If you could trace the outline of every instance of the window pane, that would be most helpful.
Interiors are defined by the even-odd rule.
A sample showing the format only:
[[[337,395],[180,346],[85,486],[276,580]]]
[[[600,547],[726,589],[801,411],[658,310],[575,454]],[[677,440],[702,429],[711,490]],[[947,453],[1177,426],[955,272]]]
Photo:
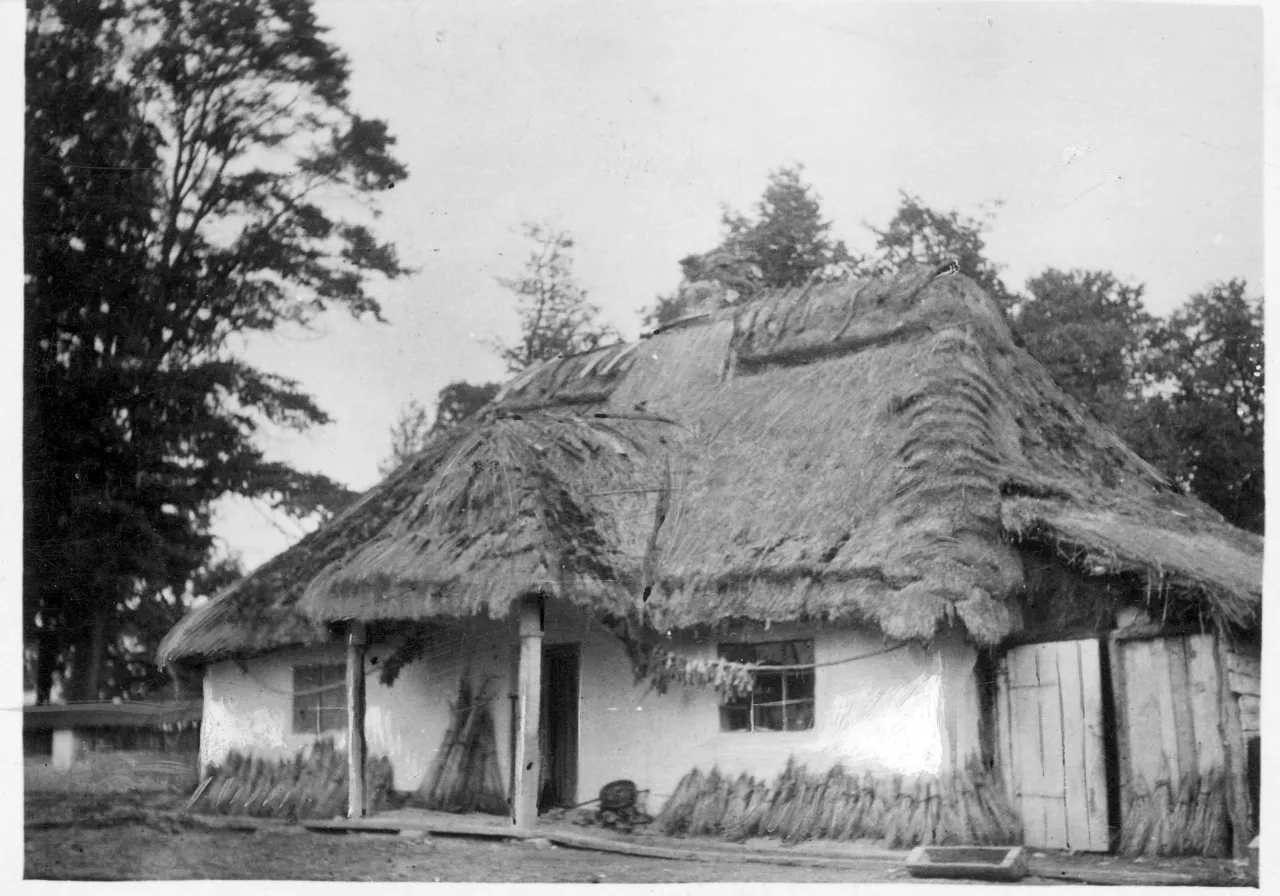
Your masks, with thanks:
[[[317,729],[317,715],[314,708],[299,704],[295,704],[293,727],[295,733],[314,733]]]
[[[756,706],[754,710],[754,725],[756,730],[766,730],[779,731],[784,730],[785,720],[784,707],[777,705],[772,706]]]
[[[812,639],[799,641],[787,642],[788,656],[785,664],[792,665],[806,665],[814,663]]]
[[[782,680],[784,676],[775,673],[771,674],[757,673],[755,677],[756,681],[752,699],[757,703],[775,702],[783,700]]]
[[[729,731],[750,730],[749,718],[750,708],[745,706],[722,706],[721,711],[721,730]]]
[[[786,661],[785,642],[772,642],[754,645],[754,650],[758,663],[769,665],[777,665],[782,664]]]
[[[813,725],[813,705],[810,701],[801,703],[786,704],[786,729],[791,731],[812,729]]]
[[[803,672],[787,673],[786,678],[786,700],[812,699],[814,695],[814,673],[810,671]]]
[[[313,689],[320,684],[320,673],[321,667],[311,666],[300,666],[294,668],[294,691],[299,692]]]
[[[323,731],[342,729],[346,728],[346,714],[345,710],[341,710],[325,709],[320,711],[319,718],[319,729]]]

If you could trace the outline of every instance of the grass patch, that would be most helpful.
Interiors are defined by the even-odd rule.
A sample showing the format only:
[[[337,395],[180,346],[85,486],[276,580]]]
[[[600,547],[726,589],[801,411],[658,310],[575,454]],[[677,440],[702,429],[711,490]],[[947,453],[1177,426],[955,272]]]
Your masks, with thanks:
[[[54,769],[50,757],[26,757],[24,771],[25,788],[28,793],[37,792],[90,794],[119,794],[135,792],[191,793],[198,783],[197,757],[193,754],[187,755],[137,751],[114,751],[88,754],[74,763],[70,769]]]

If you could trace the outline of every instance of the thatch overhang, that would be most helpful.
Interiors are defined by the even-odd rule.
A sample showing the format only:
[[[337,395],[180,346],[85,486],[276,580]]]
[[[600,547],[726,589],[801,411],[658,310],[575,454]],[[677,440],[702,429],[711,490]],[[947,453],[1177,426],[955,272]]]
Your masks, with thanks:
[[[158,662],[202,662],[325,642],[329,622],[463,618],[474,615],[505,616],[512,600],[531,592],[563,595],[597,609],[622,609],[642,580],[645,544],[643,537],[626,538],[636,527],[618,526],[638,493],[663,485],[672,422],[648,414],[593,415],[535,412],[528,414],[489,413],[441,439],[362,496],[354,505],[179,622],[160,644]]]
[[[613,615],[635,610],[657,629],[701,627],[725,619],[873,624],[890,637],[928,639],[942,626],[960,623],[977,644],[995,644],[1019,627],[1018,596],[1024,584],[1018,541],[1054,548],[1083,575],[1139,577],[1152,601],[1181,602],[1218,625],[1258,626],[1261,612],[1261,540],[1225,524],[1215,512],[1178,491],[1053,383],[1042,367],[1016,344],[996,305],[969,279],[921,269],[890,280],[826,284],[771,293],[745,307],[714,310],[640,340],[541,365],[512,382],[479,419],[397,472],[346,513],[197,614],[188,617],[164,642],[170,657],[199,654],[213,644],[255,651],[269,638],[213,634],[240,617],[276,618],[281,640],[307,628],[307,619],[420,619],[482,612],[499,617],[518,594],[539,589]]]

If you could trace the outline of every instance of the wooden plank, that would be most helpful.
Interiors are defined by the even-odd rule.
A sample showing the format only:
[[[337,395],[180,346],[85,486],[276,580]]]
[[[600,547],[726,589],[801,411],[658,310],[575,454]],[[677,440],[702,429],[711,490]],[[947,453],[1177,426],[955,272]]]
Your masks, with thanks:
[[[1087,845],[1079,848],[1091,851],[1110,851],[1110,835],[1107,790],[1105,736],[1100,649],[1100,644],[1097,640],[1079,642],[1080,674],[1082,690],[1082,708],[1084,732],[1085,799],[1089,830]]]
[[[1188,698],[1199,773],[1205,775],[1224,766],[1219,704],[1219,674],[1211,635],[1199,635],[1186,638],[1185,645],[1188,679]]]
[[[1176,794],[1179,765],[1177,730],[1175,720],[1174,697],[1170,679],[1169,639],[1161,639],[1150,642],[1151,662],[1147,667],[1147,672],[1156,696],[1159,718],[1159,736],[1160,752],[1164,765],[1160,778],[1171,781],[1171,786]]]
[[[519,604],[519,621],[520,655],[517,704],[519,708],[514,767],[517,771],[512,802],[514,825],[522,829],[531,829],[537,821],[538,788],[540,775],[539,735],[543,626],[541,597],[527,595]]]
[[[1177,763],[1176,767],[1177,781],[1198,769],[1190,695],[1185,642],[1184,638],[1168,638],[1166,645],[1169,675],[1169,687],[1172,697],[1173,726],[1175,734]]]
[[[364,660],[366,633],[364,622],[353,621],[349,624],[347,640],[346,666],[348,748],[348,818],[363,818],[366,814],[366,742],[364,726],[365,718],[365,689]]]
[[[1230,689],[1234,693],[1239,695],[1260,696],[1260,676],[1239,670],[1232,670],[1228,672]]]
[[[1013,711],[1013,745],[1016,756],[1017,777],[1015,795],[1024,827],[1024,844],[1036,846],[1046,846],[1046,822],[1043,800],[1029,794],[1043,791],[1043,761],[1042,728],[1038,690],[1020,687],[1027,684],[1037,684],[1035,645],[1018,648],[1010,652],[1011,668],[1010,686]]]
[[[1085,759],[1086,724],[1081,676],[1080,642],[1060,642],[1057,646],[1057,658],[1062,716],[1062,738],[1064,773],[1066,833],[1067,848],[1076,850],[1087,849],[1090,840],[1087,798],[1087,773]]]
[[[1252,677],[1256,679],[1260,677],[1260,669],[1261,665],[1260,656],[1251,648],[1246,648],[1233,645],[1229,651],[1229,663],[1228,668],[1230,672]]]
[[[1150,792],[1163,776],[1167,767],[1161,745],[1161,720],[1155,678],[1152,672],[1154,659],[1151,640],[1122,642],[1120,646],[1127,691],[1125,697],[1128,716],[1129,761],[1132,772],[1131,784],[1137,792]]]
[[[1230,692],[1226,674],[1220,674],[1220,704],[1225,762],[1228,784],[1228,808],[1232,829],[1232,849],[1234,858],[1246,858],[1249,841],[1253,838],[1251,804],[1247,779],[1247,758],[1239,714],[1239,705]],[[1224,638],[1219,635],[1216,639],[1215,652],[1220,670],[1228,669],[1228,649]]]
[[[1048,791],[1057,794],[1057,798],[1044,800],[1046,846],[1050,848],[1067,848],[1068,842],[1066,811],[1066,788],[1063,740],[1063,710],[1059,686],[1057,645],[1051,643],[1036,646],[1039,683],[1055,685],[1038,692],[1042,729],[1043,779]]]
[[[1260,726],[1261,722],[1260,697],[1244,695],[1238,698],[1240,717],[1240,721],[1242,733],[1246,739],[1260,736],[1261,731]]]
[[[997,677],[997,714],[996,725],[998,762],[1005,788],[1006,797],[1016,809],[1015,789],[1016,769],[1012,735],[1012,707],[1008,683],[1009,679],[1009,658],[1007,654],[1000,661]]]
[[[1112,826],[1118,830],[1123,823],[1125,808],[1132,793],[1131,749],[1130,744],[1127,687],[1121,643],[1109,637],[1106,644],[1111,678],[1112,701],[1115,719],[1115,730],[1120,799],[1120,817],[1110,820]]]

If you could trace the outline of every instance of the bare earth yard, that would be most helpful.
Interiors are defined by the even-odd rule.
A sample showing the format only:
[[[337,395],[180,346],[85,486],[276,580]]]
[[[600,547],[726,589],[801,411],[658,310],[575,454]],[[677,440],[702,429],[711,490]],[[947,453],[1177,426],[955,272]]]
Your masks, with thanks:
[[[148,812],[174,803],[156,795],[119,795],[80,799],[64,793],[28,793],[24,875],[29,879],[92,880],[241,879],[383,881],[663,883],[716,881],[809,882],[886,882],[906,877],[895,864],[876,860],[841,868],[789,867],[733,862],[694,862],[632,857],[506,841],[497,842],[440,836],[424,840],[373,834],[320,834],[293,828],[250,833],[154,820]]]
[[[25,878],[32,879],[81,880],[156,880],[160,879],[620,883],[751,882],[833,883],[917,881],[907,876],[900,862],[874,858],[828,865],[779,865],[717,858],[701,862],[639,857],[552,846],[545,841],[502,841],[440,836],[421,839],[382,834],[314,833],[296,826],[276,826],[253,831],[214,828],[200,820],[178,814],[190,789],[187,778],[153,763],[149,768],[92,768],[57,775],[37,763],[29,763],[25,799]],[[1081,883],[1190,883],[1202,885],[1248,885],[1239,867],[1230,862],[1197,859],[1143,860],[1037,853],[1027,884]],[[1163,880],[1135,878],[1153,873],[1165,876]]]

